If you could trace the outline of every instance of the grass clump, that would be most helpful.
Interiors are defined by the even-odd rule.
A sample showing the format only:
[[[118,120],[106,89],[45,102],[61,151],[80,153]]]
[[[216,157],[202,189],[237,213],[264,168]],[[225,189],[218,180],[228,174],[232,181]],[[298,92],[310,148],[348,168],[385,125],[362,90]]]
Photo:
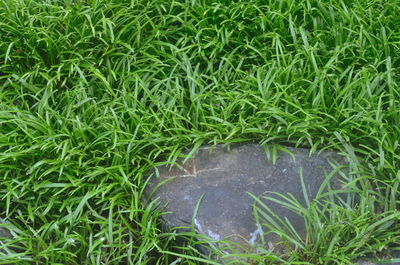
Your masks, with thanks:
[[[323,264],[348,263],[352,257],[375,251],[375,247],[399,241],[400,115],[399,65],[400,61],[400,4],[396,1],[357,0],[347,1],[288,0],[280,1],[223,1],[193,0],[189,1],[129,0],[5,0],[0,2],[0,213],[16,237],[10,246],[20,249],[19,254],[0,255],[0,263],[17,261],[21,264],[195,264],[207,260],[193,247],[196,243],[192,234],[187,246],[175,246],[175,235],[161,232],[158,225],[159,210],[141,203],[146,171],[162,159],[172,161],[185,149],[207,144],[242,142],[276,143],[346,152],[359,162],[353,173],[364,182],[359,191],[365,200],[355,210],[336,205],[330,220],[321,220],[321,227],[309,229],[311,241],[303,243],[303,251],[293,253],[287,261],[293,264]],[[351,227],[359,229],[366,237],[346,231]],[[310,212],[313,221],[323,217]],[[336,224],[338,214],[344,224]],[[324,242],[336,242],[327,248]]]

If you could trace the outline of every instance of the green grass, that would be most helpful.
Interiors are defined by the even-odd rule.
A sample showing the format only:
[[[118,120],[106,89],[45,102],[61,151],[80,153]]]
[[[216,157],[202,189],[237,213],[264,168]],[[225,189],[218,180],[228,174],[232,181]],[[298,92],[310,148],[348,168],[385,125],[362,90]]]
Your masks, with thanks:
[[[177,243],[178,234],[160,231],[160,213],[154,206],[141,204],[146,172],[162,161],[174,161],[186,150],[209,144],[245,142],[271,143],[340,151],[350,157],[354,182],[349,187],[361,198],[358,204],[332,203],[321,208],[315,200],[306,210],[297,205],[308,223],[307,240],[282,232],[297,248],[278,258],[262,247],[248,256],[256,265],[277,259],[292,264],[347,264],[358,256],[385,250],[389,243],[400,242],[400,144],[400,93],[399,82],[400,52],[400,3],[396,0],[280,0],[216,1],[200,0],[172,1],[148,0],[2,0],[0,7],[0,214],[16,238],[8,245],[21,250],[14,255],[0,253],[0,264],[14,261],[18,264],[188,264],[214,263],[198,251],[194,233],[179,235],[188,239],[184,246]],[[255,215],[260,218],[269,211],[260,205],[255,206]],[[215,255],[224,256],[223,250],[214,249]],[[274,229],[278,234],[282,227],[278,224]]]

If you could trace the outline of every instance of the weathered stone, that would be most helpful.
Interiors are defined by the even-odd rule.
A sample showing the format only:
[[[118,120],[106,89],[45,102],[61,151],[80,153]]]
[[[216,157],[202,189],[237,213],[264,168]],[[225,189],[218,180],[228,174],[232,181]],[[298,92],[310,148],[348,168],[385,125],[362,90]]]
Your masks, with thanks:
[[[309,150],[298,148],[286,147],[292,154],[282,151],[276,153],[278,157],[274,163],[273,159],[268,160],[264,148],[256,144],[248,144],[234,147],[229,151],[222,146],[201,148],[194,157],[188,160],[181,168],[166,166],[158,167],[159,177],[153,177],[146,191],[147,196],[155,189],[152,199],[159,197],[161,205],[170,213],[163,216],[167,227],[190,226],[197,201],[203,196],[194,224],[197,232],[205,234],[217,240],[226,238],[243,244],[254,243],[258,235],[255,221],[252,212],[253,199],[248,192],[258,196],[271,192],[278,192],[285,195],[289,193],[304,204],[304,198],[299,175],[301,169],[308,196],[314,198],[325,178],[333,169],[328,162],[344,163],[343,159],[334,153],[326,152],[309,156]],[[300,233],[304,227],[303,218],[289,210],[282,207],[276,203],[268,202],[268,205],[274,213],[281,217],[286,217]],[[159,184],[168,179],[167,183]]]
[[[201,197],[198,212],[193,221],[196,231],[218,240],[228,238],[244,245],[255,242],[258,236],[255,222],[252,212],[252,205],[254,201],[248,193],[249,192],[258,197],[264,194],[272,196],[270,192],[277,192],[284,195],[291,194],[304,205],[305,201],[301,186],[300,173],[301,169],[308,196],[310,200],[315,197],[326,177],[333,169],[332,165],[344,165],[345,171],[347,163],[344,158],[332,152],[321,152],[310,156],[308,149],[285,147],[290,152],[276,151],[277,159],[269,159],[263,147],[255,144],[248,144],[234,147],[228,150],[222,146],[210,147],[203,147],[193,157],[183,164],[182,160],[178,161],[179,167],[161,166],[157,168],[159,177],[153,176],[145,191],[147,200],[158,198],[161,205],[168,214],[163,215],[164,222],[167,228],[191,226],[195,208]],[[281,218],[286,217],[300,234],[303,234],[304,225],[303,218],[289,210],[269,201],[265,201],[271,210]],[[360,265],[380,265],[380,262],[371,262],[377,258],[367,257],[354,262]],[[330,181],[331,187],[337,189],[341,187],[339,178],[336,174]],[[400,251],[392,251],[392,256],[400,259]],[[399,261],[385,264],[400,265]],[[273,242],[273,237],[266,240]],[[273,151],[269,156],[274,157]]]

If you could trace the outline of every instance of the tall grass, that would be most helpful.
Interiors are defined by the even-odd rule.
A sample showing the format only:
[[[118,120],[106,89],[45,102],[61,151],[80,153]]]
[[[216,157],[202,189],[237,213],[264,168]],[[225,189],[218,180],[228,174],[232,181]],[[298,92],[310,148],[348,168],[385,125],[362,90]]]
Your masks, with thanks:
[[[199,264],[207,259],[194,246],[198,243],[193,235],[187,235],[191,240],[184,246],[176,245],[176,234],[161,232],[159,222],[160,211],[141,203],[146,171],[164,160],[173,161],[186,149],[208,144],[243,142],[275,143],[319,149],[336,150],[347,154],[356,161],[353,173],[364,181],[360,191],[368,199],[354,209],[337,206],[332,213],[343,219],[344,229],[368,227],[368,236],[357,242],[359,248],[346,248],[353,239],[351,233],[342,233],[339,225],[323,226],[310,232],[323,234],[323,241],[310,233],[306,249],[311,252],[291,256],[291,263],[329,264],[335,261],[324,259],[324,254],[340,257],[353,257],[377,250],[369,248],[375,236],[388,238],[381,243],[399,242],[399,217],[400,119],[399,65],[400,61],[400,4],[394,0],[319,1],[315,0],[249,1],[71,0],[3,0],[0,6],[0,215],[16,238],[8,245],[20,250],[14,254],[0,254],[0,263],[16,261],[22,264]],[[322,242],[336,242],[327,250],[321,250]],[[271,255],[263,253],[257,262],[266,262]],[[383,229],[373,225],[382,220]]]

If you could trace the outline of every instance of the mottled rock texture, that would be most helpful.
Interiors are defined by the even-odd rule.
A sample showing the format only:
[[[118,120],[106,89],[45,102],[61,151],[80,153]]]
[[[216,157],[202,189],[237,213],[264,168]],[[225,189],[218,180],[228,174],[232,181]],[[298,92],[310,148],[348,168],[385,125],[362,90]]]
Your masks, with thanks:
[[[329,152],[323,152],[318,155],[309,155],[309,150],[298,148],[284,147],[290,152],[282,151],[276,151],[277,160],[273,159],[274,155],[271,147],[269,160],[264,148],[260,145],[254,144],[234,146],[229,150],[222,146],[201,148],[192,159],[187,160],[185,164],[179,161],[180,167],[162,166],[158,168],[159,176],[153,177],[150,184],[147,188],[147,194],[154,190],[153,198],[160,197],[160,202],[170,214],[163,215],[167,227],[187,226],[191,224],[195,206],[199,199],[203,196],[194,224],[197,231],[218,240],[231,235],[230,239],[242,243],[246,241],[254,242],[257,236],[257,231],[252,212],[253,199],[248,192],[258,196],[272,192],[278,192],[284,194],[290,193],[300,201],[305,203],[300,181],[300,168],[310,198],[314,198],[326,176],[332,169],[328,161],[339,163],[344,161],[339,156]],[[298,231],[303,230],[303,219],[298,215],[272,202],[267,204],[279,217],[287,217]],[[168,179],[169,181],[155,189],[158,184]]]
[[[254,243],[258,237],[255,220],[252,211],[254,200],[248,193],[249,192],[256,196],[267,195],[274,197],[270,192],[276,192],[286,195],[290,193],[304,205],[305,201],[301,186],[300,173],[301,169],[309,200],[315,197],[323,182],[336,165],[344,165],[343,171],[346,171],[347,160],[332,152],[316,152],[310,156],[310,150],[301,148],[283,147],[288,151],[282,151],[278,148],[274,155],[273,147],[269,147],[267,152],[261,145],[251,144],[233,146],[229,150],[221,145],[214,147],[203,147],[190,159],[184,163],[181,159],[176,166],[165,165],[157,168],[158,174],[154,173],[145,192],[148,201],[159,197],[160,206],[170,213],[163,215],[164,222],[167,228],[186,226],[191,226],[195,208],[201,197],[198,211],[193,223],[197,232],[218,240],[229,237],[229,240],[243,244]],[[287,217],[301,235],[304,228],[303,218],[273,202],[265,201],[272,211],[282,218]],[[341,187],[341,180],[336,174],[330,182],[332,188],[337,189]],[[367,260],[361,261],[357,264],[375,264]],[[273,238],[266,239],[273,242]]]

